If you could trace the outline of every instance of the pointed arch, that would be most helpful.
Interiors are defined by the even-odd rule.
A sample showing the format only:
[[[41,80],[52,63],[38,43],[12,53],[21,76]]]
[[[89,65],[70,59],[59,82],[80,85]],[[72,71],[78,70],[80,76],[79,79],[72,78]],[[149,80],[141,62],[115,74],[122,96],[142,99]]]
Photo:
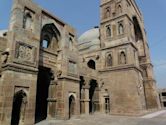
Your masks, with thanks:
[[[23,21],[23,28],[26,29],[31,29],[32,25],[32,20],[33,22],[32,17],[32,16],[30,12],[26,12],[28,13],[25,13]]]
[[[118,27],[118,31],[119,35],[124,34],[124,27],[122,23],[119,23]]]
[[[111,14],[110,6],[109,8],[108,6],[105,10],[105,18],[109,18]]]
[[[42,29],[41,32],[41,47],[47,49],[45,48],[50,48],[54,49],[54,50],[59,48],[59,44],[58,42],[60,41],[61,35],[59,31],[56,26],[52,23],[50,24],[45,24]]]
[[[136,42],[140,40],[144,41],[143,40],[143,35],[141,29],[141,28],[138,21],[136,16],[133,16],[133,22],[134,26],[135,38]]]
[[[76,108],[75,104],[76,106],[75,98],[72,94],[69,98],[69,118],[70,118],[75,115],[75,106]]]
[[[112,54],[108,54],[106,60],[106,65],[108,66],[112,66],[113,65]]]
[[[109,26],[107,26],[106,29],[106,35],[107,37],[111,37],[112,33],[111,31],[111,27]]]
[[[24,122],[25,112],[27,101],[27,94],[22,90],[19,91],[14,94],[14,95],[12,111],[11,125],[19,125],[19,124]]]
[[[123,11],[122,12],[122,7],[119,3],[118,8],[118,12],[120,15]]]
[[[119,56],[120,60],[120,62],[119,60],[120,64],[126,64],[127,63],[126,56],[125,52],[123,51],[121,52],[120,53],[120,58]]]

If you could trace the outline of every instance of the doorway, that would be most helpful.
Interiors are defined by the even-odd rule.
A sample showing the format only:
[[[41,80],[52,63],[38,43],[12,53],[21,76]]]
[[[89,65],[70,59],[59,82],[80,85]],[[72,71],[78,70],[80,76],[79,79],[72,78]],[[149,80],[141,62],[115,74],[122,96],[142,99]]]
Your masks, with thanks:
[[[109,97],[106,97],[105,100],[105,112],[107,115],[110,111],[110,101]]]
[[[99,103],[99,95],[98,90],[97,92],[98,86],[96,80],[91,80],[90,84],[89,95],[90,102],[89,103],[89,113],[92,114],[100,110]]]
[[[74,117],[75,111],[75,99],[73,95],[72,94],[69,98],[69,117],[70,119],[73,115]]]
[[[51,80],[50,69],[48,68],[43,67],[39,67],[38,78],[37,83],[37,87],[36,102],[35,120],[35,123],[37,123],[46,119],[47,118],[47,114],[48,102],[47,103],[48,95],[49,87]]]
[[[25,108],[26,100],[25,101],[26,97],[26,93],[22,90],[18,92],[14,95],[13,104],[12,114],[11,125],[19,125],[20,121],[24,119],[25,112]]]

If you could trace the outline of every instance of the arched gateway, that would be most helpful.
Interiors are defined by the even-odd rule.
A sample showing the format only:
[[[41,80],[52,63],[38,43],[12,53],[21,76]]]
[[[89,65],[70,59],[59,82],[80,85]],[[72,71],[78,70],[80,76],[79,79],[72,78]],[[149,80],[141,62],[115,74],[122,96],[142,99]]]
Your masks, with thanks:
[[[22,90],[18,91],[17,93],[15,93],[13,101],[12,117],[11,121],[11,125],[19,125],[24,122],[24,118],[25,112],[27,101],[27,97],[26,93]]]

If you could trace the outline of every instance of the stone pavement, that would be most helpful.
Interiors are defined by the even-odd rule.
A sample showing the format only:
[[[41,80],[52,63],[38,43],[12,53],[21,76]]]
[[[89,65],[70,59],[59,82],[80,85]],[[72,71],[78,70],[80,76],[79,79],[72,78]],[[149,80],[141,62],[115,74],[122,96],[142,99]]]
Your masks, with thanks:
[[[161,111],[153,113],[140,117],[130,117],[118,116],[102,115],[98,115],[82,116],[79,118],[75,118],[68,120],[64,121],[60,120],[50,121],[46,121],[36,124],[37,125],[166,125],[166,110],[162,110],[164,111]]]

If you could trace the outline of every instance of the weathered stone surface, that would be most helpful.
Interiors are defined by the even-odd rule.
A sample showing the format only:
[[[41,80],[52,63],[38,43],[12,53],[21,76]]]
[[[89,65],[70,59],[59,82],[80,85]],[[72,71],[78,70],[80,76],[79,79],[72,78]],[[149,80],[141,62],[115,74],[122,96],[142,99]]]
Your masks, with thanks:
[[[14,0],[9,28],[7,31],[0,33],[0,56],[1,60],[0,79],[0,124],[7,125],[32,125],[44,120],[77,118],[82,114],[95,114],[102,113],[109,114],[138,116],[144,114],[147,109],[158,109],[160,104],[153,74],[153,66],[150,59],[149,50],[144,29],[143,18],[136,4],[133,0],[123,0],[119,1],[101,0],[101,21],[100,26],[92,29],[83,34],[80,38],[77,39],[75,29],[70,26],[37,5],[31,0]],[[108,115],[105,120],[112,118]]]

